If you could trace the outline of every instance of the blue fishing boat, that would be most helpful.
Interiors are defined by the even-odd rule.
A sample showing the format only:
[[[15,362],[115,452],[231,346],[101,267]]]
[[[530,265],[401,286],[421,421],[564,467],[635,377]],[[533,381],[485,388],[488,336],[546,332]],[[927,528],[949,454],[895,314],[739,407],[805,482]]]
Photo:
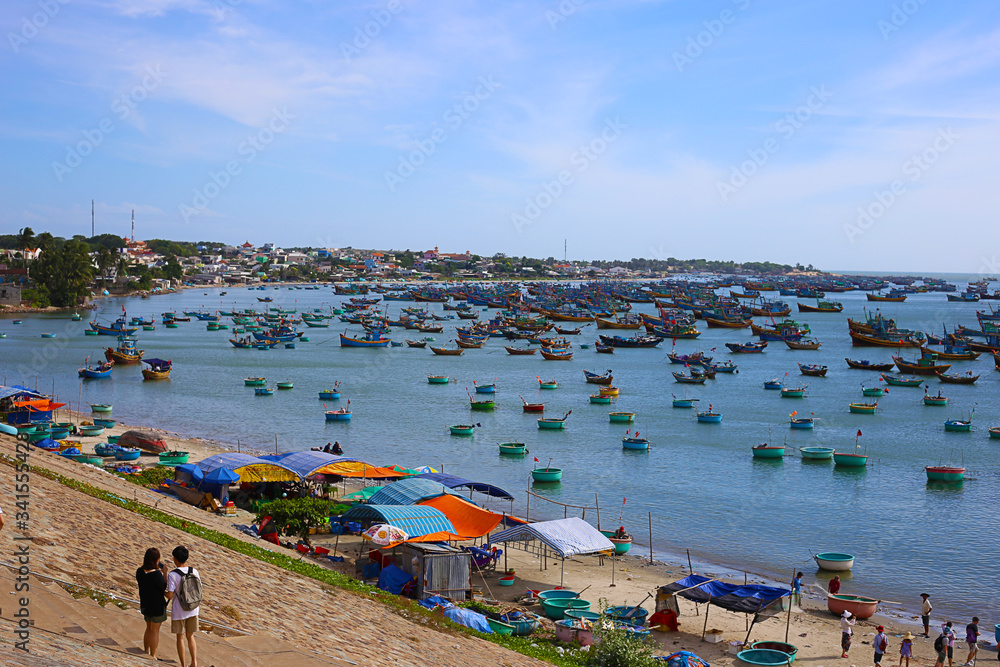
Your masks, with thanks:
[[[647,439],[638,437],[629,437],[627,436],[622,439],[622,447],[626,450],[633,450],[648,451],[649,447],[649,442]],[[638,436],[637,432],[636,436]]]
[[[496,384],[480,385],[476,384],[476,380],[473,381],[476,393],[489,394],[494,394],[496,391]]]
[[[799,418],[795,417],[793,412],[793,416],[790,416],[790,427],[794,429],[814,429],[815,418]]]
[[[755,342],[751,341],[743,344],[737,343],[725,343],[726,347],[729,348],[732,353],[762,353],[768,344],[766,340],[760,340],[762,341]]]
[[[710,403],[709,410],[697,413],[697,421],[701,423],[721,423],[722,419],[721,413],[715,413],[713,407]]]
[[[85,379],[93,379],[110,377],[114,364],[113,360],[101,363],[96,366],[92,366],[88,365],[78,370],[78,376]]]
[[[390,344],[391,339],[381,333],[373,331],[367,331],[364,338],[356,338],[350,337],[343,333],[340,334],[341,347],[363,347],[367,348],[376,347],[386,347]]]
[[[123,317],[118,319],[110,326],[100,325],[96,320],[89,323],[91,329],[101,335],[112,335],[117,336],[126,335],[130,335],[134,333],[138,330],[138,326],[134,326],[130,327],[126,325],[126,319]],[[17,320],[15,323],[19,323]]]
[[[123,461],[128,461],[137,460],[140,456],[141,450],[134,448],[127,448],[119,447],[112,453],[116,460]]]
[[[255,387],[254,390],[255,395],[260,396],[270,396],[274,394],[274,389],[266,387]]]
[[[783,382],[777,378],[769,381],[764,382],[764,389],[769,390],[781,390],[783,387]]]
[[[693,398],[679,398],[672,394],[672,407],[677,408],[691,408],[695,407],[694,403],[698,402],[701,399]]]
[[[326,411],[325,416],[326,421],[350,421],[353,413],[347,408],[343,408],[338,410]]]

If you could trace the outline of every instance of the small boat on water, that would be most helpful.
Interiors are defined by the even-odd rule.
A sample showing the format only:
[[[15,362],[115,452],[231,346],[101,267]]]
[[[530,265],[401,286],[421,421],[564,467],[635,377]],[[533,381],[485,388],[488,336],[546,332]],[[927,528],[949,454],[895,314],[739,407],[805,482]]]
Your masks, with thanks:
[[[473,382],[476,393],[489,394],[496,394],[496,384],[478,385],[475,380]]]
[[[926,466],[925,471],[928,481],[951,482],[960,482],[964,480],[964,474],[966,469],[963,467],[958,467],[939,465],[937,466]]]
[[[614,346],[610,345],[603,345],[599,342],[595,344],[595,350],[597,353],[612,354],[614,353]]]
[[[671,372],[676,382],[686,384],[704,384],[708,376],[702,375],[696,376],[683,373]]]
[[[631,437],[627,436],[622,438],[622,448],[628,450],[635,450],[648,451],[649,447],[649,443],[648,439],[638,437],[639,433],[636,433],[635,437]]]
[[[492,398],[479,401],[474,400],[470,398],[470,408],[474,411],[491,411],[495,409],[495,399]]]
[[[914,387],[918,387],[922,385],[925,379],[921,378],[904,378],[904,377],[887,373],[882,373],[881,376],[886,383],[891,386]]]
[[[271,388],[260,386],[262,387],[255,387],[254,389],[255,395],[260,396],[273,396],[275,389]]]
[[[856,453],[843,453],[835,451],[833,455],[834,461],[836,466],[847,467],[862,467],[866,466],[868,455]]]
[[[113,361],[100,362],[97,366],[92,366],[88,365],[78,370],[78,376],[85,379],[97,379],[110,377],[114,365]]]
[[[837,616],[842,616],[844,611],[848,611],[858,619],[865,620],[873,616],[876,612],[879,600],[871,598],[860,596],[837,594],[829,594],[827,598],[828,602],[828,610]]]
[[[573,357],[573,352],[566,350],[549,350],[542,348],[539,352],[545,360],[570,361]]]
[[[832,459],[835,452],[834,448],[822,447],[804,447],[799,450],[802,458],[806,460],[828,460]]]
[[[878,402],[870,403],[864,402],[866,403],[849,403],[849,412],[856,414],[874,414],[878,407]]]
[[[155,359],[144,359],[143,363],[148,365],[148,368],[143,368],[141,372],[145,380],[160,380],[169,378],[172,368],[172,362],[169,360]]]
[[[762,353],[768,344],[767,341],[751,341],[743,344],[735,343],[725,343],[726,347],[729,348],[732,353]]]
[[[611,412],[609,415],[609,423],[633,423],[635,419],[635,413],[629,412]]]
[[[752,449],[752,454],[754,459],[779,459],[784,457],[786,448],[783,446],[772,446],[765,443],[755,445]]]
[[[266,378],[262,377],[249,377],[244,379],[245,386],[252,387],[260,387],[266,385]]]
[[[547,467],[532,470],[532,477],[535,483],[546,483],[557,482],[561,480],[563,472],[561,468],[555,468]]]
[[[870,387],[865,387],[862,383],[862,395],[868,397],[880,397],[884,395],[887,389],[878,386]]]
[[[900,371],[904,373],[909,373],[919,375],[938,375],[947,371],[951,366],[951,364],[940,364],[936,363],[938,357],[934,354],[922,357],[915,361],[909,361],[897,356],[893,356],[893,360]]]
[[[802,375],[817,377],[825,377],[828,370],[827,365],[821,365],[803,364],[799,363],[798,366]]]
[[[672,394],[672,408],[691,408],[695,407],[695,403],[701,399],[693,398],[679,398]]]
[[[544,403],[531,403],[527,402],[524,398],[519,395],[519,398],[521,398],[523,406],[523,412],[533,412],[535,413],[544,411]]]
[[[558,384],[555,380],[545,381],[540,380],[536,375],[540,386],[540,389],[547,390],[552,390],[558,388]]]
[[[471,424],[462,424],[458,425],[453,425],[449,427],[451,435],[470,436],[474,434],[475,425]]]
[[[966,384],[970,385],[975,383],[979,379],[980,375],[973,375],[973,371],[967,371],[966,373],[960,374],[952,374],[938,373],[937,376],[942,383],[955,384]]]
[[[783,387],[783,382],[779,379],[776,378],[771,380],[763,382],[764,389],[769,390],[781,390]]]
[[[990,438],[995,439],[1000,439],[1000,426],[995,427],[990,427],[988,430]]]
[[[821,342],[815,339],[802,339],[797,341],[790,339],[783,339],[786,345],[793,350],[817,350],[822,344]]]
[[[500,455],[514,455],[514,456],[527,454],[526,443],[514,442],[498,443]]]
[[[456,349],[450,349],[430,346],[430,348],[435,355],[448,356],[459,356],[463,354],[464,348],[460,347]]]
[[[427,341],[413,341],[408,339],[404,339],[408,347],[417,348],[425,348],[427,345]]]
[[[566,420],[573,411],[569,411],[561,418],[542,418],[537,420],[538,428],[545,430],[555,430],[564,429]]]
[[[111,413],[113,405],[109,404],[91,404],[92,412],[97,413]]]
[[[927,395],[927,390],[925,387],[925,395],[923,398],[924,405],[935,406],[943,406],[947,405],[949,399],[941,394],[940,389],[936,396]]]
[[[525,356],[530,355],[534,355],[539,348],[517,348],[506,346],[504,346],[505,350],[510,354],[516,356],[521,355]]]
[[[894,363],[878,363],[865,360],[853,360],[848,358],[844,358],[850,368],[855,369],[882,372],[891,371],[894,367]]]
[[[855,556],[851,554],[836,552],[824,552],[813,555],[813,558],[816,562],[818,567],[823,570],[838,572],[851,570],[855,562]]]
[[[721,423],[723,414],[715,412],[713,407],[710,403],[708,411],[697,412],[697,421],[700,423]]]
[[[612,399],[611,395],[598,394],[594,394],[589,396],[590,403],[595,404],[610,404]]]
[[[429,384],[448,384],[450,381],[450,376],[432,375],[427,378]]]
[[[616,397],[619,395],[620,391],[618,387],[608,386],[601,386],[599,390],[600,394],[604,396],[611,396]]]
[[[613,377],[611,369],[607,371],[603,374],[599,374],[584,370],[585,380],[588,383],[606,386],[611,385],[613,381]]]
[[[325,421],[350,421],[352,417],[352,413],[349,408],[341,408],[341,409],[329,411],[325,411]]]
[[[781,387],[780,392],[780,396],[783,398],[804,398],[806,387],[802,386],[800,387]]]
[[[293,381],[287,380],[285,381],[277,382],[276,385],[277,389],[286,390],[295,388]]]
[[[790,428],[797,429],[813,429],[815,424],[815,418],[811,417],[807,418],[801,418],[795,417],[793,412],[793,416],[790,417]]]
[[[967,420],[963,419],[955,419],[944,421],[944,427],[945,431],[956,432],[970,432],[973,424],[972,417],[972,413]],[[972,412],[974,413],[974,408]]]

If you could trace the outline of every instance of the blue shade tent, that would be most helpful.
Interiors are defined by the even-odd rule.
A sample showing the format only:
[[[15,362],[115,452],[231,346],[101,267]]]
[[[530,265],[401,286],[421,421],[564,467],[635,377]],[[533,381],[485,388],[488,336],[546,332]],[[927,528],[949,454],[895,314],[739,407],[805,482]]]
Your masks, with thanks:
[[[270,455],[257,457],[266,461],[279,463],[284,467],[292,470],[303,479],[310,477],[326,466],[337,463],[346,462],[363,462],[359,459],[339,456],[328,453],[309,450],[309,451],[292,452],[278,455]]]
[[[476,482],[456,476],[444,473],[424,473],[417,476],[417,477],[434,481],[452,489],[459,488],[468,488],[486,494],[490,496],[502,498],[508,500],[513,500],[513,495],[500,488],[486,483]]]
[[[565,559],[577,555],[612,552],[616,546],[605,536],[590,524],[577,516],[565,519],[524,524],[510,527],[490,536],[487,547],[498,543],[523,542],[539,542],[562,559],[561,586],[563,582]]]
[[[181,473],[190,476],[190,480],[194,482],[199,482],[205,477],[198,465],[194,463],[187,463],[185,464],[178,465],[174,468],[177,473]]]
[[[661,587],[662,592],[673,593],[692,601],[702,603],[708,602],[731,611],[746,613],[757,613],[792,593],[788,589],[759,585],[743,585],[727,583],[693,574],[683,579]]]
[[[239,475],[241,480],[245,482],[277,482],[296,481],[300,479],[295,471],[283,465],[281,461],[269,461],[245,454],[229,452],[212,456],[200,461],[197,465],[205,476],[222,467]]]
[[[217,468],[204,475],[203,479],[204,483],[211,484],[216,484],[220,485],[225,484],[232,484],[238,482],[240,479],[240,475],[226,468]]]
[[[373,505],[412,505],[422,500],[437,497],[445,494],[460,495],[438,482],[418,477],[409,477],[387,485],[371,496],[368,502]]]
[[[342,516],[343,522],[354,521],[366,526],[378,523],[387,523],[404,531],[412,538],[439,533],[455,534],[455,529],[452,523],[441,511],[431,507],[411,505],[402,506],[398,505],[356,505]]]

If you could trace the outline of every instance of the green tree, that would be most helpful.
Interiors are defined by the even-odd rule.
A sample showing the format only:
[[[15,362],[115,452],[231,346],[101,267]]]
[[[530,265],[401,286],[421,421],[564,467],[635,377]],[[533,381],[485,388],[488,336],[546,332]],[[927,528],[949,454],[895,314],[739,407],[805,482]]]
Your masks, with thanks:
[[[107,277],[109,273],[114,266],[116,262],[115,254],[112,250],[106,247],[101,247],[97,252],[95,259],[98,277],[101,281],[102,287],[106,285]]]
[[[334,502],[313,498],[295,498],[291,499],[280,499],[270,503],[260,510],[257,516],[258,524],[266,515],[271,517],[279,533],[298,535],[304,543],[310,544],[309,537],[310,529],[325,524],[332,512],[338,513],[345,507]]]
[[[42,251],[32,269],[32,278],[42,288],[47,290],[52,305],[59,307],[76,306],[89,294],[89,286],[94,274],[94,268],[89,255],[87,244],[72,240]]]

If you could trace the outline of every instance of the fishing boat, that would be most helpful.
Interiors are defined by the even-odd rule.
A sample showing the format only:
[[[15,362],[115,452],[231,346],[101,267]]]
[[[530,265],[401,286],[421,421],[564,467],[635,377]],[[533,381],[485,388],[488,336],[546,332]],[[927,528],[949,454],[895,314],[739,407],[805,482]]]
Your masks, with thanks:
[[[815,350],[820,348],[822,344],[820,341],[813,339],[802,339],[797,341],[785,338],[787,339],[783,339],[788,348],[795,350]]]
[[[181,465],[187,463],[190,455],[189,452],[183,451],[167,451],[158,454],[159,464],[162,466],[172,466]]]
[[[620,394],[620,390],[618,387],[610,386],[600,386],[599,393],[604,396],[612,396],[616,397]]]
[[[450,432],[453,435],[465,436],[469,436],[473,435],[474,431],[475,425],[459,424],[461,425],[453,425],[449,426]]]
[[[538,428],[545,430],[555,430],[564,429],[566,420],[572,411],[568,411],[562,418],[541,418],[537,420]]]
[[[922,334],[920,338],[909,335],[877,335],[861,332],[850,328],[849,333],[853,346],[868,346],[897,348],[910,347],[920,347],[924,345],[926,341]]]
[[[922,375],[935,375],[946,372],[951,366],[951,364],[936,364],[937,359],[936,355],[922,357],[916,361],[909,361],[897,356],[892,356],[896,365],[901,372]]]
[[[841,572],[851,570],[855,562],[855,556],[851,554],[836,552],[821,552],[812,556],[820,569],[827,571]]]
[[[339,334],[341,347],[361,347],[365,348],[382,347],[386,347],[390,344],[391,340],[388,336],[376,331],[367,331],[364,338],[357,338],[348,336],[344,333]]]
[[[141,454],[141,450],[134,448],[118,447],[113,453],[114,458],[119,461],[130,461],[137,460]]]
[[[96,366],[92,366],[88,365],[78,370],[78,376],[85,379],[93,379],[110,377],[114,364],[113,360],[100,363]]]
[[[871,598],[860,596],[837,594],[831,594],[827,596],[828,604],[828,610],[836,616],[842,616],[845,611],[849,612],[858,619],[865,620],[873,616],[876,612],[879,600]]]
[[[538,379],[540,389],[547,390],[553,390],[558,388],[558,383],[554,380],[547,381],[543,381],[536,376],[537,381]]]
[[[771,380],[763,382],[764,389],[769,390],[781,390],[783,387],[783,382],[776,378]]]
[[[885,295],[874,293],[866,293],[867,301],[874,302],[896,302],[900,303],[905,301],[907,297],[905,294],[898,294],[891,292]]]
[[[695,403],[701,399],[693,398],[679,398],[672,394],[672,408],[691,408],[695,407]]]
[[[611,412],[609,415],[609,423],[633,423],[635,419],[635,413],[629,412]]]
[[[491,411],[495,409],[495,399],[489,399],[477,401],[470,398],[470,408],[474,411]]]
[[[125,317],[120,317],[110,326],[104,326],[99,324],[96,320],[89,323],[91,330],[96,332],[101,335],[127,336],[133,334],[138,330],[138,326],[127,326]],[[13,324],[18,324],[21,322],[16,320]]]
[[[701,423],[721,423],[723,414],[715,412],[711,404],[710,405],[708,411],[697,412],[697,421]]]
[[[255,395],[260,396],[269,396],[273,395],[275,390],[273,388],[263,387],[255,387],[254,389]]]
[[[525,443],[515,442],[507,442],[498,444],[500,455],[515,455],[513,456],[528,454]]]
[[[585,370],[583,371],[587,383],[606,386],[611,384],[613,380],[612,371],[608,370],[603,374],[598,374]]]
[[[756,459],[779,459],[784,457],[786,448],[785,446],[772,446],[766,443],[762,443],[753,447],[752,448],[752,456]]]
[[[484,346],[486,339],[478,340],[466,339],[458,336],[454,341],[459,348],[468,349],[478,349]]]
[[[926,466],[925,471],[928,481],[951,482],[960,482],[964,480],[964,474],[966,469],[963,467],[958,467],[939,465],[937,466]]]
[[[878,407],[878,403],[849,403],[849,412],[856,414],[874,414]]]
[[[887,389],[878,386],[870,387],[865,387],[862,383],[862,395],[868,397],[880,397],[884,395]]]
[[[589,401],[593,404],[610,404],[613,396],[599,394],[589,395]]]
[[[945,421],[944,424],[945,431],[956,432],[970,432],[972,427],[972,415],[971,413],[968,419],[954,419]],[[972,412],[974,414],[974,408]]]
[[[55,338],[57,334],[53,333],[41,333],[40,337],[43,338]]]
[[[570,351],[556,351],[554,350],[550,351],[543,348],[539,351],[545,360],[556,360],[567,361],[572,360],[574,354]]]
[[[894,367],[894,363],[877,363],[866,360],[853,360],[848,358],[844,358],[850,368],[855,369],[880,372],[891,371]]]
[[[537,348],[516,348],[507,346],[503,346],[510,355],[533,355],[537,352]]]
[[[803,364],[799,363],[798,365],[801,375],[817,377],[825,377],[828,370],[827,365],[817,365]]]
[[[337,410],[331,410],[325,411],[325,421],[351,421],[352,413],[349,408],[342,408]]]
[[[704,318],[707,326],[710,328],[719,328],[742,329],[749,327],[752,323],[752,320],[748,319],[727,319],[714,317],[706,315]]]
[[[704,384],[707,378],[705,375],[696,376],[683,373],[671,372],[676,382],[686,384]]]
[[[169,360],[155,359],[146,359],[142,361],[149,367],[141,370],[144,380],[154,380],[169,379],[172,368],[172,362]]]
[[[120,337],[118,348],[107,347],[105,351],[105,356],[107,360],[122,364],[135,364],[140,362],[145,354],[145,350],[138,350],[134,339]]]
[[[92,412],[97,413],[108,413],[112,412],[113,405],[109,404],[91,404],[91,408]]]
[[[927,390],[925,387],[925,395],[923,399],[924,404],[930,406],[946,406],[949,399],[941,394],[940,389],[936,396],[927,395]]]
[[[843,306],[840,302],[826,301],[817,299],[817,305],[806,304],[801,302],[797,302],[797,307],[799,312],[816,313],[835,313],[843,311]]]
[[[990,439],[1000,439],[1000,427],[990,427],[988,430]]]
[[[802,458],[806,460],[828,460],[832,459],[835,451],[833,448],[823,447],[804,447],[799,450]]]
[[[922,356],[934,355],[939,359],[953,361],[975,361],[982,353],[970,349],[966,346],[944,345],[945,349],[941,351],[937,350],[931,350],[925,347],[921,349]]]
[[[610,354],[614,354],[614,346],[610,345],[603,345],[598,342],[595,345],[595,350],[597,353]]]
[[[96,425],[90,424],[92,425],[82,425],[78,426],[78,431],[81,436],[88,437],[96,437],[102,435],[104,431],[104,428]]]
[[[263,377],[246,377],[244,381],[245,386],[252,387],[258,387],[265,386],[267,380]]]
[[[458,356],[463,355],[464,349],[460,347],[456,349],[450,349],[430,346],[431,351],[436,355],[447,356]]]
[[[277,382],[276,385],[277,389],[285,390],[292,389],[294,385],[293,381],[285,381]]]
[[[580,335],[582,332],[582,326],[574,329],[566,329],[557,327],[556,332],[561,335]]]
[[[433,375],[427,377],[427,379],[429,384],[447,384],[451,381],[449,376]]]
[[[952,374],[938,373],[937,376],[942,383],[957,384],[974,384],[979,379],[980,375],[973,375],[971,370],[963,374]]]
[[[622,438],[622,448],[626,450],[648,451],[649,447],[649,442],[647,439],[638,437],[638,433],[635,437],[629,437],[627,436]]]
[[[496,393],[496,384],[478,385],[475,380],[473,382],[476,393],[488,394],[492,394]]]
[[[886,373],[882,373],[881,376],[884,381],[890,386],[913,387],[920,387],[924,382],[923,378],[906,378],[899,376]]]
[[[780,391],[780,396],[783,398],[803,398],[807,387],[785,387],[783,386]]]
[[[612,542],[615,546],[614,551],[615,555],[622,555],[628,552],[633,542],[632,536],[619,537],[615,537],[617,531],[609,531],[601,530],[600,532]],[[646,611],[639,606],[639,611],[629,615],[625,620],[631,620],[634,615],[636,620],[629,624],[639,626],[641,624],[637,622],[639,613],[645,616]],[[621,609],[626,610],[624,614],[628,614],[630,610],[637,609],[633,607],[613,607],[606,610],[610,612],[614,609]]]
[[[791,429],[813,429],[815,424],[815,418],[811,417],[807,418],[801,418],[795,417],[794,412],[789,421]]]
[[[599,337],[602,344],[611,346],[617,348],[642,348],[655,347],[663,341],[663,338],[653,335],[638,335],[630,337],[614,336],[610,336],[601,334]]]
[[[768,344],[767,341],[751,341],[743,344],[735,343],[725,343],[726,347],[729,348],[732,353],[762,353]]]
[[[408,339],[404,339],[408,347],[417,348],[425,348],[427,345],[427,341],[413,341]]]
[[[532,470],[532,477],[535,483],[548,483],[561,481],[562,475],[562,469],[546,467]]]

